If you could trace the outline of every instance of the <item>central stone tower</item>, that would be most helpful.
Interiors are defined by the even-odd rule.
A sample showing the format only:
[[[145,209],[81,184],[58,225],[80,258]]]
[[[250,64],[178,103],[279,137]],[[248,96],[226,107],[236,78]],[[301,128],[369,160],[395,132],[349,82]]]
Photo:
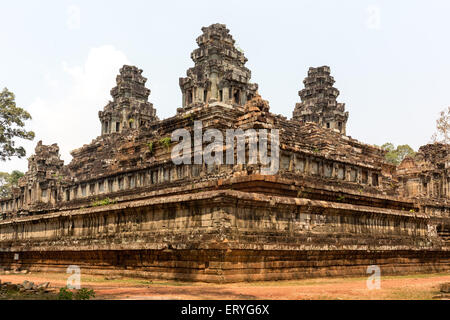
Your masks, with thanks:
[[[235,41],[224,24],[215,24],[202,28],[203,34],[197,38],[197,44],[200,46],[191,53],[191,57],[195,64],[193,68],[188,69],[186,78],[180,78],[179,82],[183,97],[182,108],[178,109],[179,113],[210,103],[219,102],[237,107],[241,107],[256,94],[259,85],[249,83],[251,76],[251,71],[244,66],[247,60],[242,52],[235,47]]]
[[[134,66],[125,65],[120,69],[120,73],[116,79],[116,86],[110,92],[113,99],[105,106],[104,110],[99,112],[99,116],[102,126],[102,135],[113,133],[118,133],[128,129],[138,129],[147,126],[152,122],[157,121],[156,111],[148,100],[151,91],[145,87],[147,79],[142,76],[142,70]]]
[[[342,134],[346,135],[346,125],[348,118],[348,112],[345,112],[345,104],[336,102],[339,95],[339,90],[333,87],[335,80],[330,74],[330,67],[326,66],[315,68],[309,68],[308,75],[303,82],[306,87],[298,92],[302,102],[296,104],[293,114],[293,119],[302,122],[314,122],[325,128],[338,130]]]

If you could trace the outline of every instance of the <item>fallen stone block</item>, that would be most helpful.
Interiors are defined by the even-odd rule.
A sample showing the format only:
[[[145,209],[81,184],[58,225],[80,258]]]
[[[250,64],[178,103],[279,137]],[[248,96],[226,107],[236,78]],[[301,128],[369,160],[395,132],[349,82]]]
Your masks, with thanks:
[[[43,290],[48,288],[49,286],[49,282],[45,282],[37,286],[37,289],[41,289]]]
[[[34,283],[26,280],[22,283],[23,288],[26,290],[33,290],[35,287]]]
[[[442,284],[440,286],[440,291],[444,293],[450,293],[450,282]]]

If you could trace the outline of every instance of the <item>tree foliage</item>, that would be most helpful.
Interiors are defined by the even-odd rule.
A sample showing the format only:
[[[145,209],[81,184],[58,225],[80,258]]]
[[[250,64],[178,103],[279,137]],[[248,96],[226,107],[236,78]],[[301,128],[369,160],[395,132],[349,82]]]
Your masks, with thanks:
[[[0,198],[2,198],[8,196],[10,193],[10,188],[6,185],[8,185],[8,182],[9,174],[5,172],[0,172]]]
[[[436,132],[432,137],[432,142],[438,142],[446,144],[450,144],[450,106],[444,110],[440,112],[440,116],[439,117],[436,121]]]
[[[32,119],[31,118],[30,114],[22,108],[16,106],[15,99],[15,95],[6,88],[4,88],[0,93],[0,161],[8,160],[15,156],[20,158],[26,155],[25,149],[21,146],[17,147],[15,139],[34,140],[34,132],[25,130],[25,125],[24,121]]]
[[[389,142],[384,144],[380,147],[387,152],[385,156],[386,161],[395,165],[399,165],[405,157],[410,156],[414,157],[415,153],[415,152],[410,146],[406,144],[404,145],[400,145],[396,147],[391,143]]]
[[[88,300],[95,297],[95,291],[92,289],[83,288],[78,290],[70,290],[66,287],[60,288],[58,296],[58,300]]]
[[[0,172],[0,198],[9,196],[11,193],[13,187],[17,187],[18,185],[18,180],[25,174],[17,170],[15,170],[10,174],[6,172]]]

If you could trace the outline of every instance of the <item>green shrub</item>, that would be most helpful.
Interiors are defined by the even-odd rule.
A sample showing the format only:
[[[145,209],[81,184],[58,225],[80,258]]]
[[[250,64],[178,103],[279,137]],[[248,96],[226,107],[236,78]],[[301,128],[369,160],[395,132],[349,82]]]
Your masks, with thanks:
[[[67,287],[63,287],[62,289],[61,287],[58,296],[58,300],[88,300],[95,297],[95,293],[93,289],[89,289],[83,288],[78,290],[72,291],[70,291]]]
[[[74,299],[77,300],[88,300],[95,297],[95,293],[93,289],[89,289],[84,288],[77,290],[74,296]]]
[[[99,206],[103,206],[117,203],[117,200],[111,200],[110,198],[106,198],[101,200],[98,199],[92,202],[91,205],[92,206],[94,207]]]
[[[170,137],[167,137],[163,138],[159,141],[162,146],[163,146],[167,149],[169,149],[171,144],[171,139]]]
[[[67,287],[63,287],[62,289],[61,287],[58,296],[58,300],[72,300],[73,298],[73,292],[68,290]]]

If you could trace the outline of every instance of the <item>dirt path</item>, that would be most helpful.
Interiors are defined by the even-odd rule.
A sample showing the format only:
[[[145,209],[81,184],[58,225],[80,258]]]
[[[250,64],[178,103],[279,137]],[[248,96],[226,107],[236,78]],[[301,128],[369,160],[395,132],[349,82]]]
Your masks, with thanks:
[[[95,289],[97,299],[247,299],[286,299],[290,300],[305,299],[429,299],[438,294],[439,283],[450,282],[450,274],[430,274],[428,275],[419,275],[387,277],[381,279],[381,290],[368,290],[366,284],[366,278],[326,278],[292,281],[265,282],[226,284],[221,285],[200,283],[189,283],[169,281],[150,281],[141,279],[125,278],[107,280],[102,276],[84,276],[81,280],[82,287]],[[32,273],[25,275],[0,275],[0,281],[7,282],[20,283],[27,280],[39,283],[49,281],[51,287],[57,289],[66,285],[67,274]]]

